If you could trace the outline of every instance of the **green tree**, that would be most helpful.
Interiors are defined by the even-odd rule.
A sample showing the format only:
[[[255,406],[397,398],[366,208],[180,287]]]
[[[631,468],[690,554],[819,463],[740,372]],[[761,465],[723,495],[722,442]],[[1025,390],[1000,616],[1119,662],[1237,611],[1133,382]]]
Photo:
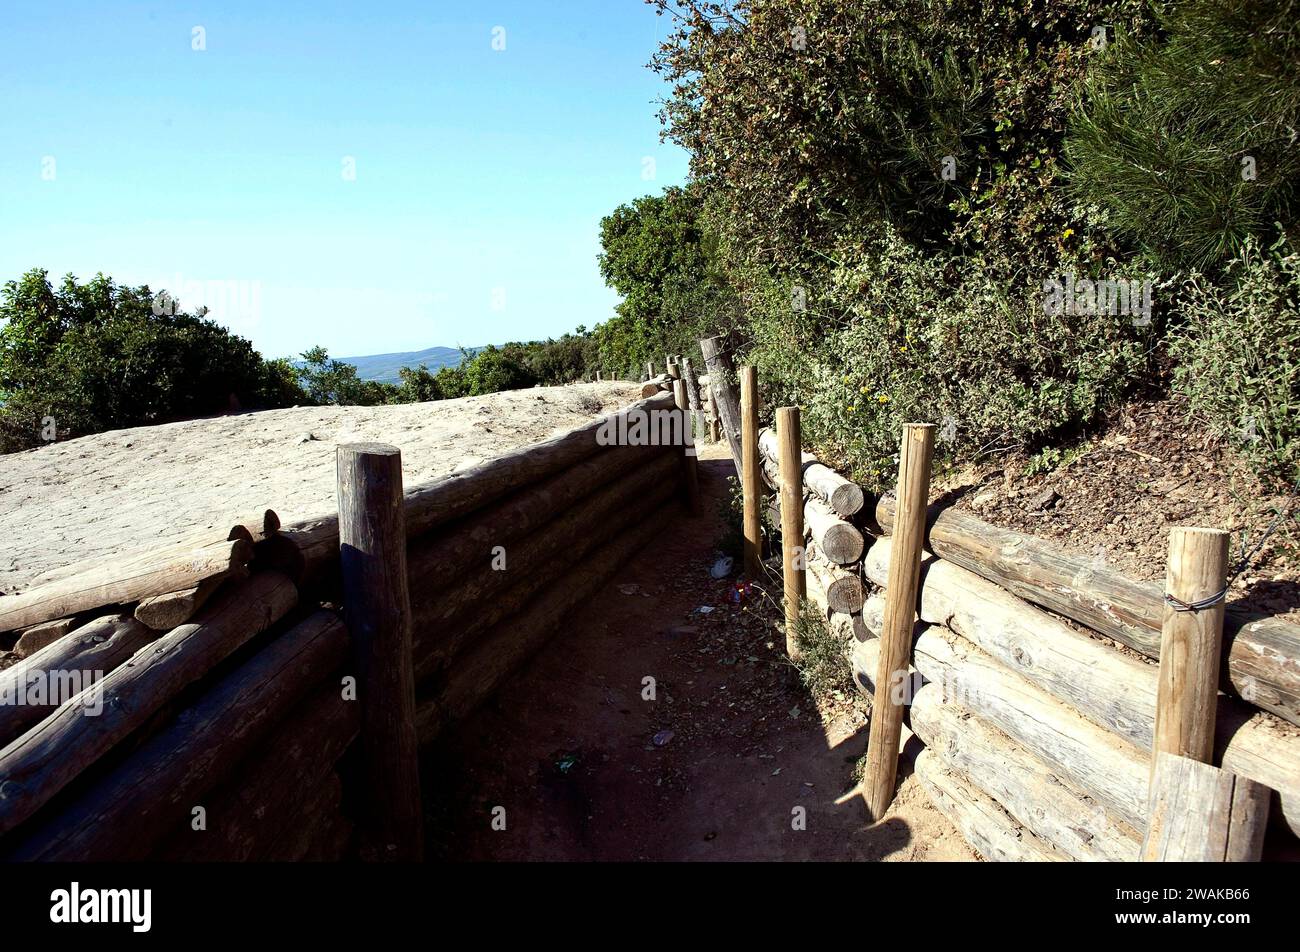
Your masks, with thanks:
[[[148,287],[124,288],[101,274],[81,285],[69,274],[56,290],[44,270],[35,269],[4,286],[0,309],[0,448],[7,451],[34,446],[53,435],[77,436],[109,429],[170,421],[242,408],[264,408],[300,402],[302,398],[280,362],[268,364],[247,342],[199,314],[187,314],[152,294]]]
[[[371,406],[394,402],[399,392],[397,387],[379,382],[360,380],[356,366],[329,357],[327,350],[317,345],[301,354],[303,363],[297,370],[299,381],[310,402],[318,404]]]
[[[664,352],[689,353],[703,332],[728,323],[734,305],[730,290],[714,265],[716,244],[704,226],[704,209],[696,190],[670,187],[660,195],[645,196],[621,206],[601,221],[600,271],[608,285],[622,296],[615,317],[596,328],[596,339],[601,362],[617,372],[633,373],[651,359],[661,363]]]

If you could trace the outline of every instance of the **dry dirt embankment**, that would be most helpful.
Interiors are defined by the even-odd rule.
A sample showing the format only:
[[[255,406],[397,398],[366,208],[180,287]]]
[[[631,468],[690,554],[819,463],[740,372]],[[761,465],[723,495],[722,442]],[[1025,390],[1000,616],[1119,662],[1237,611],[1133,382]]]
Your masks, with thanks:
[[[284,522],[330,510],[335,504],[335,446],[344,443],[379,440],[402,448],[406,485],[429,480],[520,446],[537,442],[639,398],[639,385],[615,382],[522,390],[462,399],[384,407],[305,407],[259,412],[106,432],[0,458],[0,592],[12,593],[43,572],[79,560],[108,556],[213,529],[224,532],[239,518],[272,507]]]

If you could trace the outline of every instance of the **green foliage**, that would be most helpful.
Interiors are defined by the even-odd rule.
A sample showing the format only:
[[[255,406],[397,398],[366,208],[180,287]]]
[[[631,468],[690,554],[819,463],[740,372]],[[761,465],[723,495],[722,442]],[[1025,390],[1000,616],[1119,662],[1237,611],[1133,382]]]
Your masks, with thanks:
[[[622,296],[616,316],[595,329],[602,365],[625,374],[637,374],[647,361],[662,363],[664,353],[690,353],[705,330],[723,324],[732,306],[732,295],[714,267],[715,243],[704,226],[700,197],[694,189],[669,188],[661,195],[643,197],[621,206],[601,221],[600,272],[610,286]]]
[[[814,297],[805,311],[792,310],[786,296],[775,292],[758,301],[750,316],[755,339],[752,355],[772,390],[769,402],[801,404],[805,437],[869,488],[886,489],[895,473],[898,435],[904,422],[923,418],[940,424],[938,452],[942,458],[968,458],[982,453],[1035,445],[1061,434],[1113,406],[1149,366],[1141,334],[1127,315],[1047,315],[1041,288],[1027,282],[1012,286],[992,278],[979,259],[923,251],[898,237],[867,245],[833,272],[826,298],[844,308],[830,321]]]
[[[851,644],[833,633],[816,607],[804,600],[796,628],[796,639],[801,653],[796,664],[803,685],[814,698],[824,699],[836,692],[852,697],[856,696],[850,658]]]
[[[5,285],[0,312],[0,451],[8,452],[35,446],[57,434],[58,438],[205,415],[234,409],[285,406],[303,399],[286,361],[265,362],[247,341],[199,315],[176,313],[173,306],[157,306],[149,287],[121,287],[102,274],[81,285],[69,274],[56,290],[45,271],[36,269]]]
[[[1162,17],[1163,40],[1147,42],[1122,32],[1090,72],[1067,142],[1074,192],[1103,211],[1110,233],[1146,253],[1161,269],[1216,268],[1238,253],[1248,238],[1274,239],[1277,222],[1294,237],[1300,176],[1297,130],[1300,126],[1300,11],[1292,0],[1184,0]]]
[[[329,357],[325,348],[317,346],[302,353],[303,365],[297,371],[300,382],[309,402],[316,404],[371,406],[393,402],[399,388],[374,381],[360,380],[356,366]]]
[[[680,3],[683,24],[652,64],[675,86],[663,114],[670,136],[689,149],[708,227],[719,236],[717,259],[745,314],[746,359],[760,366],[771,405],[794,403],[804,407],[804,436],[822,453],[877,489],[893,474],[899,428],[906,419],[951,420],[940,458],[968,459],[986,452],[1046,443],[1087,423],[1149,379],[1152,329],[1140,329],[1126,315],[1048,315],[1043,306],[1043,282],[1063,272],[1110,277],[1130,273],[1092,233],[1095,210],[1072,203],[1060,187],[1059,157],[1075,90],[1093,54],[1093,27],[1118,24],[1137,37],[1151,32],[1149,5],[1139,0],[975,4],[950,0],[842,4],[815,0],[755,0],[741,5]]]
[[[1263,252],[1250,240],[1228,269],[1235,283],[1221,288],[1202,275],[1192,275],[1186,293],[1185,323],[1172,334],[1172,353],[1176,361],[1175,388],[1187,397],[1191,408],[1209,421],[1212,427],[1239,447],[1264,475],[1290,485],[1300,479],[1300,255]]]

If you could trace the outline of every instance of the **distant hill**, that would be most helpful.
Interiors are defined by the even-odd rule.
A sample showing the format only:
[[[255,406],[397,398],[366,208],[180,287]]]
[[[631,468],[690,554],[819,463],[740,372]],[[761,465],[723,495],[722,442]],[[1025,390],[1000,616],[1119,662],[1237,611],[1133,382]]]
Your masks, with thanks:
[[[396,384],[400,382],[399,370],[403,367],[423,366],[433,372],[444,366],[456,366],[463,360],[461,349],[449,347],[432,347],[421,351],[392,353],[355,357],[340,357],[341,361],[356,366],[360,379]],[[481,347],[465,348],[471,354],[476,353]]]

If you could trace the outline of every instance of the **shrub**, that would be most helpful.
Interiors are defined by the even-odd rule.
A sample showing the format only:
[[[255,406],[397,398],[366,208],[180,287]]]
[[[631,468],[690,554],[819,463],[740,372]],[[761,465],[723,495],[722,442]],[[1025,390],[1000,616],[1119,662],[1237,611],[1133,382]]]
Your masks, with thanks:
[[[0,313],[0,449],[6,452],[35,446],[57,434],[59,438],[185,418],[242,408],[266,408],[300,402],[303,398],[285,362],[265,362],[249,343],[199,314],[174,313],[174,307],[157,307],[149,287],[121,287],[102,274],[81,285],[69,274],[56,290],[39,268],[5,285]]]
[[[1176,361],[1175,388],[1187,397],[1191,409],[1205,418],[1213,429],[1237,445],[1265,477],[1294,485],[1300,477],[1300,255],[1261,251],[1253,241],[1248,241],[1242,253],[1229,265],[1228,273],[1237,284],[1226,289],[1197,274],[1188,281],[1183,325],[1171,334],[1171,350]]]
[[[1148,365],[1146,337],[1153,332],[1123,315],[1045,314],[1042,286],[1026,281],[1014,285],[992,278],[978,259],[922,252],[898,237],[864,246],[830,274],[832,283],[821,296],[809,296],[806,311],[792,310],[787,293],[771,292],[749,312],[756,343],[751,354],[774,390],[769,401],[803,405],[804,437],[825,456],[845,466],[862,484],[878,490],[892,483],[901,426],[907,421],[928,420],[940,424],[937,450],[941,459],[962,460],[995,450],[1031,447],[1096,418],[1130,391]]]

